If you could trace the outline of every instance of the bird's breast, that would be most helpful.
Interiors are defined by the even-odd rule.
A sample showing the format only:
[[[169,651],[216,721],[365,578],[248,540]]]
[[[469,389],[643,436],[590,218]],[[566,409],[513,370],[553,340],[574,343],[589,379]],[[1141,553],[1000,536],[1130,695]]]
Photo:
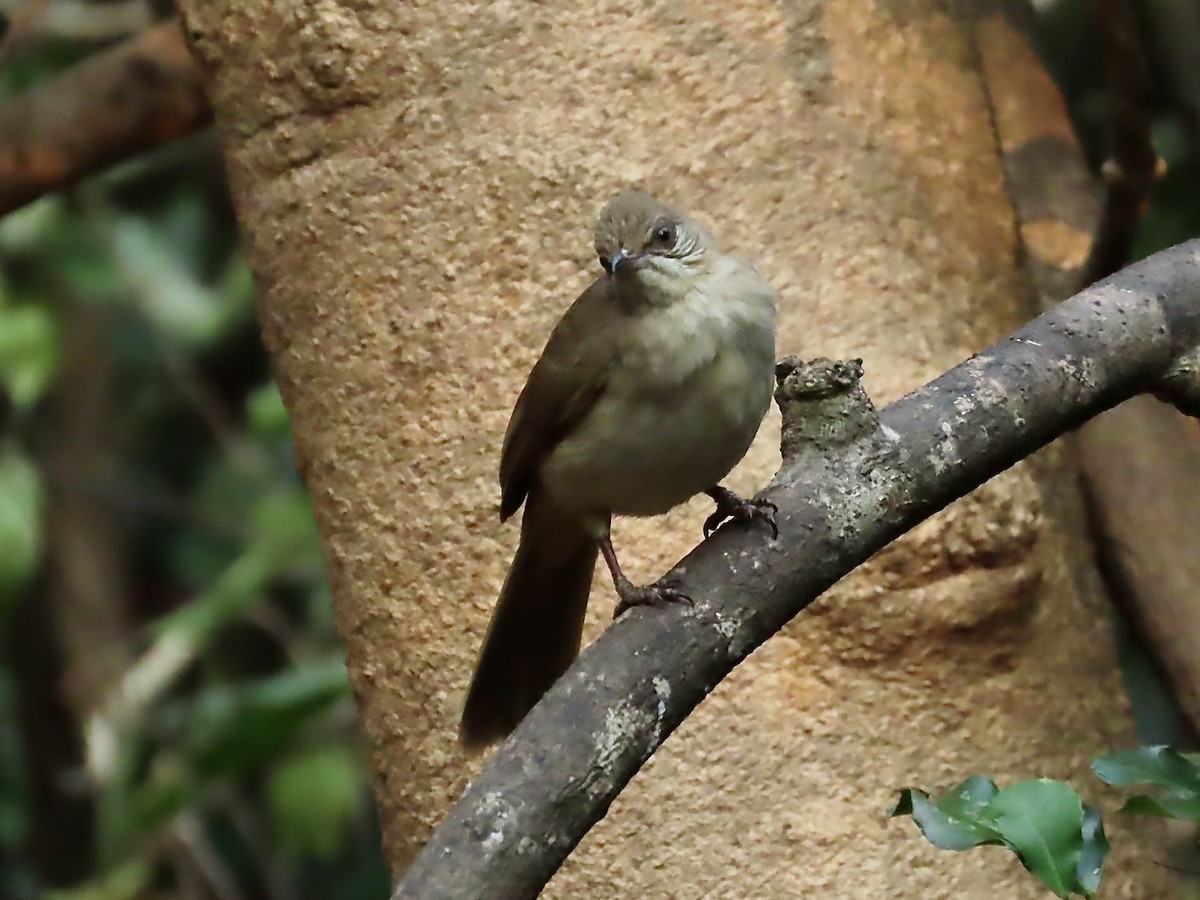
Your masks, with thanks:
[[[630,330],[622,352],[608,373],[605,389],[588,415],[552,452],[542,466],[542,483],[564,503],[586,510],[599,509],[617,514],[650,515],[662,513],[721,480],[746,452],[769,405],[773,381],[774,351],[774,320],[772,295],[722,297],[698,290],[684,300],[646,313]]]

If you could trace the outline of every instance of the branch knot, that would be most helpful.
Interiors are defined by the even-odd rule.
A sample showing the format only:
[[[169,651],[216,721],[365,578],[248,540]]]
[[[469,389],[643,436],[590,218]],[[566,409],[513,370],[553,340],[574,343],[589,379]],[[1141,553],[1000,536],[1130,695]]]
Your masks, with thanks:
[[[845,446],[877,431],[879,424],[877,411],[860,383],[863,372],[862,360],[837,361],[821,358],[806,362],[795,356],[788,356],[777,362],[775,399],[781,410],[783,422],[781,450],[784,463],[791,463],[803,453],[815,451],[821,453]]]
[[[1178,358],[1160,381],[1154,393],[1158,398],[1175,406],[1181,413],[1200,419],[1200,345]]]

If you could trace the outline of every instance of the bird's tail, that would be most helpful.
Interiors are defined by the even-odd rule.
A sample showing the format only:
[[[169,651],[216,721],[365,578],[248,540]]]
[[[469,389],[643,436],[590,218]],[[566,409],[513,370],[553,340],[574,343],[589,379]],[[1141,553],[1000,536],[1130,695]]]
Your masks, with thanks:
[[[507,736],[577,656],[598,547],[579,519],[563,512],[538,490],[527,497],[519,545],[497,602],[467,696],[459,730],[460,741],[468,748],[478,748]]]

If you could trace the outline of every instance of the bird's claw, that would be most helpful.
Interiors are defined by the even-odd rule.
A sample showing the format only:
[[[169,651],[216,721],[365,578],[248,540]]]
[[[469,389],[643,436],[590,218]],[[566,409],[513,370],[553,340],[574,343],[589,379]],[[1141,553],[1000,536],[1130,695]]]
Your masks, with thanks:
[[[618,590],[619,598],[612,618],[617,619],[625,612],[632,608],[640,606],[663,606],[675,603],[683,603],[690,607],[694,605],[692,598],[682,591],[668,585],[658,584],[639,586],[628,584]]]
[[[731,492],[727,492],[717,499],[717,508],[705,521],[703,527],[704,539],[709,538],[725,521],[742,522],[763,521],[770,525],[773,539],[778,538],[778,527],[776,522],[777,506],[769,500],[757,498],[745,499],[739,497]]]

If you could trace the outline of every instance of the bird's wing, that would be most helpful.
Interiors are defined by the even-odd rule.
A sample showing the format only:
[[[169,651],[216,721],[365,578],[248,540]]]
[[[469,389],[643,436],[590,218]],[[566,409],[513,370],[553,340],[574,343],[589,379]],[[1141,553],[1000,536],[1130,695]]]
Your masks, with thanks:
[[[584,418],[604,389],[608,371],[619,343],[608,332],[621,325],[622,313],[610,300],[608,282],[602,277],[590,285],[571,306],[551,333],[541,357],[535,365],[515,405],[504,439],[500,462],[501,520],[507,519],[521,506],[532,487],[540,462]]]

